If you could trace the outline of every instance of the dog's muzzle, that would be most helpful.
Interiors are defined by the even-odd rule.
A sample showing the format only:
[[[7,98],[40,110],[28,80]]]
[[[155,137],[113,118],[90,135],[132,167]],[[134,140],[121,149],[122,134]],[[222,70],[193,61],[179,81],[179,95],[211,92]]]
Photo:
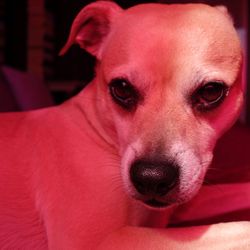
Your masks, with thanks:
[[[155,207],[163,207],[168,204],[161,202],[161,198],[168,194],[177,184],[179,179],[179,169],[177,165],[173,163],[166,161],[155,161],[141,160],[137,160],[131,165],[130,172],[130,177],[133,185],[138,192],[143,197],[143,201],[148,205]]]

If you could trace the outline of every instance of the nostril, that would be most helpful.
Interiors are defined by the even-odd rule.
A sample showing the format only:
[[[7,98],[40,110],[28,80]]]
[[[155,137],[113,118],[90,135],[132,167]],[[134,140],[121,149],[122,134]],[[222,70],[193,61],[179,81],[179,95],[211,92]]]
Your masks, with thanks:
[[[136,186],[137,191],[142,194],[145,195],[147,191],[147,187],[146,184],[141,181],[135,180],[133,181],[135,188]]]
[[[176,175],[170,174],[172,176],[165,176],[162,180],[162,181],[156,184],[155,188],[158,195],[162,196],[166,194],[168,192],[175,187],[176,184],[178,179],[177,174],[176,172]],[[169,172],[168,173],[169,175]]]
[[[162,196],[168,193],[172,189],[173,189],[176,184],[178,180],[179,174],[177,166],[171,163],[167,162],[153,162],[138,160],[133,163],[130,170],[130,177],[132,182],[134,186],[138,192],[144,195]]]
[[[166,183],[167,182],[163,182],[161,183],[160,183],[156,186],[157,192],[159,195],[163,195],[167,193],[170,188],[169,187]]]

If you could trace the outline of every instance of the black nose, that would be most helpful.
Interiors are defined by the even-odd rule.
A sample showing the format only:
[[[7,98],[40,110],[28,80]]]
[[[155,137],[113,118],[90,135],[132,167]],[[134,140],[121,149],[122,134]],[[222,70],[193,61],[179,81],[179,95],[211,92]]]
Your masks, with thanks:
[[[132,165],[130,171],[130,177],[133,184],[137,191],[143,195],[150,196],[163,196],[167,194],[170,190],[174,188],[178,181],[179,175],[178,167],[175,164],[164,161],[159,162],[136,160]]]

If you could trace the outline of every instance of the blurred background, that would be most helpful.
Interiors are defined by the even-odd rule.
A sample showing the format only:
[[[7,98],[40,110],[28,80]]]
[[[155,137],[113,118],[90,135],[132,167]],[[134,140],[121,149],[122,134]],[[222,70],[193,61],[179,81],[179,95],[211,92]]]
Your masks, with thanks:
[[[57,56],[66,41],[73,20],[76,15],[84,6],[93,1],[87,0],[0,0],[0,112],[30,110],[59,104],[78,93],[92,79],[95,59],[76,46],[72,46],[68,53],[62,57]],[[249,8],[248,0],[239,0],[223,1],[219,0],[203,1],[188,1],[184,0],[180,1],[162,0],[155,1],[129,0],[115,0],[118,4],[125,8],[141,3],[151,2],[174,3],[181,3],[198,2],[207,3],[213,5],[226,5],[233,18],[237,29],[241,38],[245,53],[246,66],[244,72],[244,84],[250,88],[249,66],[248,62],[249,60],[248,48],[249,34],[248,30],[249,24],[248,18]],[[241,119],[245,124],[250,124],[250,94],[247,90],[245,107],[241,115]]]

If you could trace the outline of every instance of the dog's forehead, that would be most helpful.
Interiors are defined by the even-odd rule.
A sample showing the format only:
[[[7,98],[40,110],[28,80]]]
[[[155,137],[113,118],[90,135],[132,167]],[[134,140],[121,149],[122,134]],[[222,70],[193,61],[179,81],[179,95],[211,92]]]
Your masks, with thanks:
[[[130,65],[135,64],[142,66],[149,63],[148,68],[159,70],[159,65],[156,67],[150,67],[154,64],[160,64],[164,67],[170,64],[176,63],[180,65],[186,61],[180,62],[184,57],[187,61],[189,56],[194,62],[196,57],[200,57],[204,60],[220,62],[236,63],[240,60],[239,55],[240,45],[235,31],[231,22],[227,16],[215,8],[201,4],[164,5],[158,4],[145,4],[133,7],[125,11],[118,19],[113,28],[105,49],[107,53],[104,53],[104,61],[108,68],[115,66],[123,65],[129,62]]]
[[[203,4],[140,4],[142,5],[137,5],[124,11],[116,21],[117,27],[117,31],[130,31],[125,35],[133,35],[134,32],[140,35],[145,34],[148,32],[164,30],[170,31],[174,30],[175,33],[182,32],[188,30],[194,30],[204,29],[208,32],[227,29],[228,27],[232,28],[232,21],[230,17],[226,14],[219,10],[218,8]]]

